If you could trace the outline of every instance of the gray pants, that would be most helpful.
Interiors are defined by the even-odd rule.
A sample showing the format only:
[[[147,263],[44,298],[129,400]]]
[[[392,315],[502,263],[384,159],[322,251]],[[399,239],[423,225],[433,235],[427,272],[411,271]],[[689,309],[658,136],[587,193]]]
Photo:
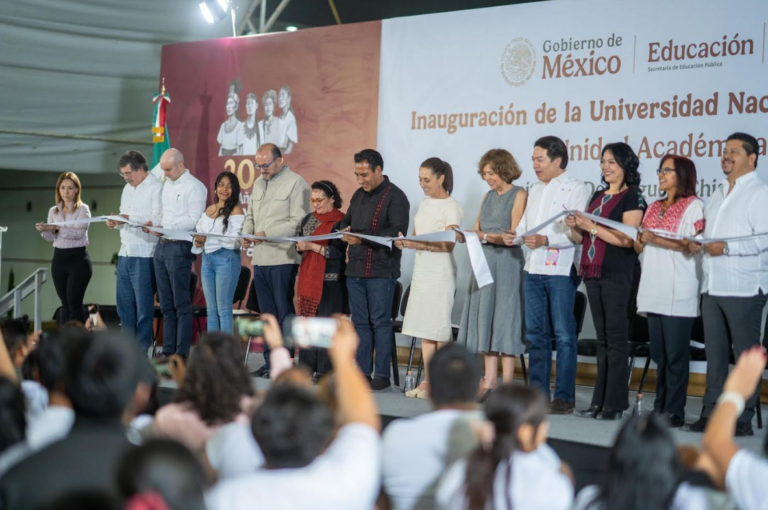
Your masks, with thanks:
[[[723,389],[724,384],[729,372],[729,344],[732,343],[736,360],[743,351],[760,344],[762,311],[768,297],[760,291],[758,295],[747,297],[721,297],[704,294],[702,302],[702,315],[705,334],[705,350],[707,361],[706,390],[703,401],[702,417],[706,418],[710,416]],[[745,424],[751,424],[759,394],[757,390],[747,402],[745,408],[738,421]]]

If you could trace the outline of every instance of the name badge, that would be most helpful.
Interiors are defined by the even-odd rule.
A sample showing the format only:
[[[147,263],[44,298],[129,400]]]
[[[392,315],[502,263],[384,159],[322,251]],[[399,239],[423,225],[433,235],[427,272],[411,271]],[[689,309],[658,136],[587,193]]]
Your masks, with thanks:
[[[557,266],[560,254],[560,250],[556,248],[547,248],[546,253],[545,262],[545,266]]]

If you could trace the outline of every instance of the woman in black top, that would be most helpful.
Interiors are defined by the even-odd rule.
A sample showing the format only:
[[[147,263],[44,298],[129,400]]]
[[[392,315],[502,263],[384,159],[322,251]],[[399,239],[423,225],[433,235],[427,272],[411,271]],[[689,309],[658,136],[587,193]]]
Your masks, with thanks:
[[[341,313],[343,306],[343,286],[340,281],[345,253],[344,243],[340,239],[312,242],[297,242],[296,249],[303,255],[297,278],[297,315],[305,317],[328,317],[336,313]],[[323,180],[311,184],[311,204],[314,210],[303,219],[300,226],[300,236],[321,235],[328,234],[338,230],[340,221],[345,217],[340,210],[343,202],[338,188],[331,181]],[[300,363],[307,366],[319,375],[329,372],[331,367],[326,351],[313,348],[300,350]]]
[[[591,405],[588,409],[575,412],[577,416],[609,420],[620,419],[628,406],[628,341],[630,310],[634,277],[639,268],[633,238],[595,222],[579,214],[566,217],[566,223],[571,229],[575,240],[581,239],[583,246],[579,274],[584,278],[598,342],[597,353],[598,372]],[[603,186],[594,193],[585,212],[636,227],[640,226],[647,205],[640,191],[639,159],[629,145],[619,142],[606,145],[602,152],[601,166]]]

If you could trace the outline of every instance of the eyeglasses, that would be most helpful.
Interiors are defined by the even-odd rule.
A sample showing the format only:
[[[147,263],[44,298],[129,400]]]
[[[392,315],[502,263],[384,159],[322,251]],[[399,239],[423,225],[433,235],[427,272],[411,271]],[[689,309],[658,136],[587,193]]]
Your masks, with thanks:
[[[313,204],[317,204],[321,203],[326,200],[328,199],[326,198],[311,198],[310,201]]]
[[[278,158],[275,158],[267,164],[265,165],[261,165],[257,163],[255,163],[254,167],[256,170],[263,171],[268,169]]]
[[[674,169],[666,168],[660,168],[656,170],[656,173],[659,175],[666,175],[669,173],[674,172]]]
[[[132,175],[134,172],[135,174],[135,170],[131,170],[127,172],[119,172],[119,174],[122,178],[126,179]]]

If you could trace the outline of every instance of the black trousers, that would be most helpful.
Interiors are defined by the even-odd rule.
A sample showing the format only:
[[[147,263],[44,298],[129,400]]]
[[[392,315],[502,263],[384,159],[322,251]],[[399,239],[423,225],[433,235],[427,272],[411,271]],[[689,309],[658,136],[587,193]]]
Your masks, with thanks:
[[[58,317],[60,326],[71,320],[75,320],[84,324],[86,320],[86,314],[83,304],[84,295],[92,275],[92,265],[86,247],[63,249],[55,247],[52,263],[51,273],[56,292],[61,302],[61,307]]]
[[[708,418],[713,411],[729,372],[730,346],[732,342],[735,358],[738,359],[742,352],[760,343],[762,313],[767,296],[761,292],[757,295],[748,297],[721,297],[704,294],[702,301],[702,313],[705,336],[705,350],[707,361],[706,388],[703,403],[702,417]],[[755,393],[746,403],[745,408],[739,419],[739,423],[750,424],[754,415],[759,395],[756,387]]]
[[[630,305],[633,285],[631,279],[625,282],[608,279],[586,279],[585,284],[598,342],[597,351],[597,376],[591,404],[607,411],[622,411],[628,409],[628,365],[629,349],[628,342]]]
[[[677,317],[648,313],[648,324],[651,356],[657,367],[656,399],[654,405],[655,410],[659,412],[665,412],[684,421],[689,371],[690,351],[689,347],[692,330],[695,318],[691,317]]]

